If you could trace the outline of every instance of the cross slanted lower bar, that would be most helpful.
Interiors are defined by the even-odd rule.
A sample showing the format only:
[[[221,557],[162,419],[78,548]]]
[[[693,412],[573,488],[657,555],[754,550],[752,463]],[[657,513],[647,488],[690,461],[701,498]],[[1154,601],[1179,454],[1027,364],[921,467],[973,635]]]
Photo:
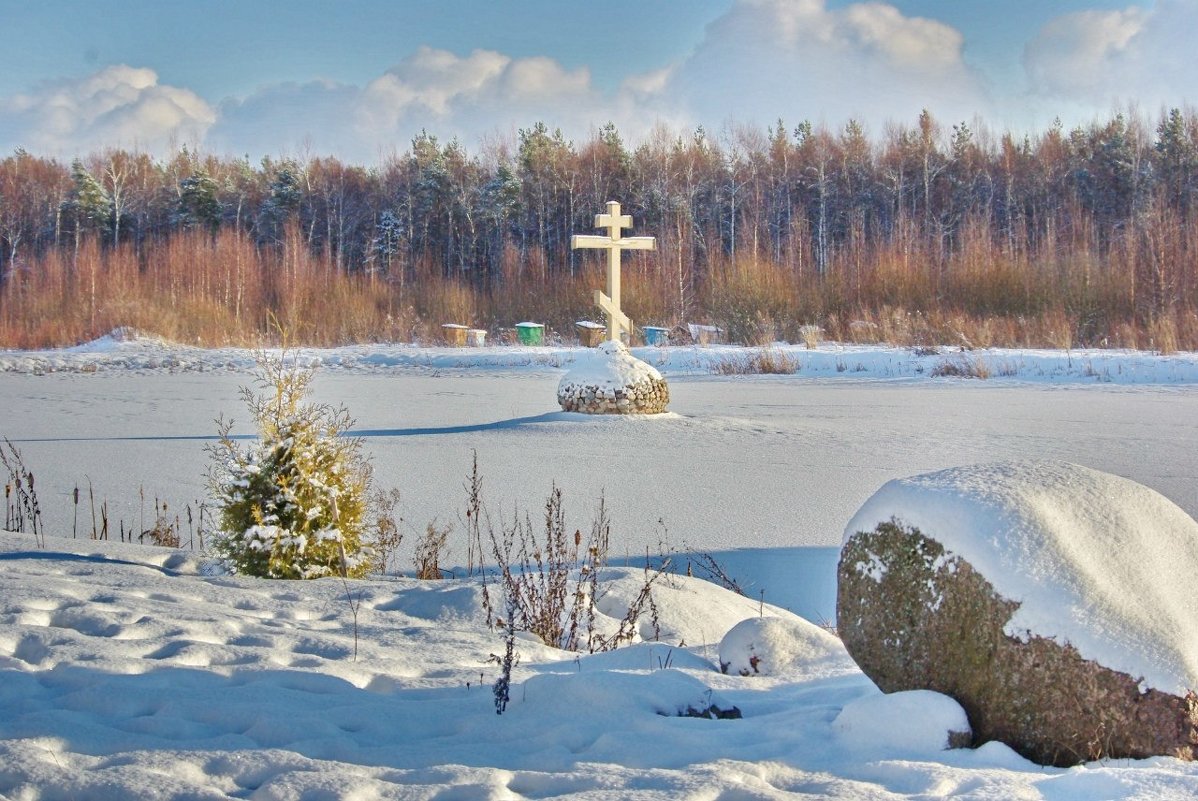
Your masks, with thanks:
[[[620,285],[621,251],[626,250],[655,250],[655,237],[621,237],[621,229],[632,227],[632,216],[622,215],[619,202],[610,201],[606,204],[607,212],[595,216],[595,228],[608,228],[608,235],[572,235],[571,248],[604,249],[608,251],[607,293],[595,289],[595,303],[606,313],[608,320],[608,341],[620,341],[622,330],[632,334],[632,321],[625,316],[620,307]]]

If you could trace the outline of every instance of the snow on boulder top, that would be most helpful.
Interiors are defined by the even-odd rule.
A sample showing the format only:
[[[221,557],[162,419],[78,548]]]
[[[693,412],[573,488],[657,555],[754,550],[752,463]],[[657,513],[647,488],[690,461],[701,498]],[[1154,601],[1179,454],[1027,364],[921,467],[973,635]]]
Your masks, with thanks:
[[[846,527],[844,539],[894,518],[937,542],[978,569],[1000,595],[1021,604],[1005,628],[1008,635],[1024,638],[1031,634],[1072,644],[1084,658],[1141,679],[1146,687],[1180,695],[1198,687],[1198,596],[1192,587],[1198,574],[1198,523],[1165,497],[1137,482],[1072,464],[1052,461],[1023,461],[962,467],[888,482],[866,502]]]
[[[625,345],[619,342],[608,341],[600,344],[578,359],[574,367],[562,377],[559,386],[593,386],[601,389],[633,386],[649,379],[662,380],[661,374],[657,369],[633,356]]]

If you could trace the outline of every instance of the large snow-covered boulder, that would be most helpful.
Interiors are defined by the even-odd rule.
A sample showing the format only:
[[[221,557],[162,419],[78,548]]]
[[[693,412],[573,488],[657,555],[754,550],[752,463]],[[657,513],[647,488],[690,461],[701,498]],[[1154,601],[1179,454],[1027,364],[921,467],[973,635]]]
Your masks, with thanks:
[[[557,392],[559,403],[565,411],[599,414],[653,414],[665,411],[669,401],[669,388],[659,371],[633,356],[622,343],[608,341],[596,347],[580,358],[575,367],[565,374],[560,381]]]
[[[845,646],[866,674],[885,692],[927,688],[955,697],[968,712],[976,742],[999,740],[1041,764],[1069,765],[1102,757],[1198,756],[1198,622],[1198,523],[1157,492],[1129,480],[1067,463],[1033,461],[963,467],[889,482],[871,497],[846,527],[838,571],[838,627]]]

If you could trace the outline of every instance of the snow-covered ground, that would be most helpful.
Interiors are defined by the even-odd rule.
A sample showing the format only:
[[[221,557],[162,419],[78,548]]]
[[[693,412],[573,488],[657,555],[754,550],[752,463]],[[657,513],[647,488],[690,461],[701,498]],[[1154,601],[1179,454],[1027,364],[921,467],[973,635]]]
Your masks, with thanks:
[[[975,750],[943,750],[956,704],[932,693],[883,697],[842,652],[824,650],[763,677],[720,674],[718,641],[737,623],[761,614],[789,616],[696,579],[676,577],[657,586],[663,640],[581,658],[522,638],[510,706],[496,716],[490,684],[498,673],[488,657],[503,650],[500,636],[486,629],[477,584],[465,579],[425,584],[414,580],[353,582],[348,591],[359,604],[356,659],[351,607],[340,581],[280,582],[199,575],[200,560],[146,547],[59,541],[46,551],[32,550],[29,536],[0,535],[0,796],[13,801],[167,799],[413,799],[632,798],[655,799],[907,798],[1040,799],[1188,799],[1198,790],[1198,767],[1168,758],[1097,763],[1069,770],[1040,768],[994,742]],[[715,704],[742,710],[739,721],[678,717],[678,710]],[[613,586],[613,598],[635,593],[640,571],[632,569]]]
[[[787,348],[801,365],[794,376],[713,376],[709,365],[744,355],[732,348],[636,349],[671,382],[671,413],[649,419],[583,417],[556,410],[556,381],[585,351],[567,348],[428,349],[386,346],[300,351],[300,358],[318,363],[317,399],[347,404],[375,465],[377,483],[402,490],[407,547],[429,520],[457,521],[473,451],[477,453],[491,512],[509,516],[516,504],[536,515],[552,481],[564,489],[570,524],[585,528],[601,491],[613,520],[613,550],[630,558],[688,548],[712,553],[750,597],[680,576],[662,590],[663,642],[582,659],[524,640],[510,710],[496,717],[489,688],[502,642],[481,620],[476,586],[463,579],[425,585],[407,579],[354,584],[362,599],[356,660],[351,612],[341,582],[276,583],[200,575],[201,557],[69,538],[91,532],[88,479],[116,525],[139,526],[158,496],[176,512],[204,497],[205,444],[214,438],[216,416],[235,418],[234,433],[251,434],[236,389],[250,380],[252,354],[237,350],[201,350],[147,340],[109,338],[65,352],[0,352],[0,434],[12,439],[33,471],[51,535],[43,552],[25,535],[0,535],[0,797],[7,799],[245,798],[289,799],[629,797],[648,798],[1191,798],[1198,794],[1198,769],[1170,759],[1094,764],[1071,770],[1040,769],[994,743],[975,751],[943,751],[927,724],[944,711],[941,703],[883,699],[845,657],[795,662],[779,676],[724,676],[716,669],[718,642],[738,621],[765,613],[831,621],[836,547],[853,513],[887,480],[957,465],[1031,457],[1061,459],[1130,478],[1161,492],[1192,516],[1198,507],[1198,354],[1005,351],[917,355],[910,350],[824,345],[813,351]],[[708,696],[707,690],[745,713],[742,720],[703,720],[659,715]],[[991,379],[932,378],[940,363],[980,358]],[[83,490],[76,523],[73,487]]]

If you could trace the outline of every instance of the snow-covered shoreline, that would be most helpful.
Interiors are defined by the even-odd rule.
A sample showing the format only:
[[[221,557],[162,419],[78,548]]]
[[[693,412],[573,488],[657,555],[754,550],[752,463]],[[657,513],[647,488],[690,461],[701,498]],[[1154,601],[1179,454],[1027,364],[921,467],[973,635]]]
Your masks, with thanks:
[[[1010,349],[911,348],[826,342],[813,349],[781,342],[768,347],[798,363],[797,376],[816,378],[866,379],[949,380],[936,374],[955,367],[974,367],[993,381],[1062,384],[1144,384],[1183,385],[1198,384],[1198,352],[1185,352],[1163,355],[1149,351],[1093,349],[1062,350]],[[39,374],[56,372],[83,373],[118,371],[149,372],[223,371],[237,373],[253,371],[254,350],[243,348],[202,348],[119,331],[86,344],[55,350],[0,350],[0,373]],[[335,372],[364,373],[413,370],[568,371],[590,349],[568,346],[496,346],[461,348],[407,344],[375,344],[320,348],[295,348],[298,360]],[[632,348],[632,353],[667,376],[712,374],[721,363],[742,359],[759,348],[713,345]]]

